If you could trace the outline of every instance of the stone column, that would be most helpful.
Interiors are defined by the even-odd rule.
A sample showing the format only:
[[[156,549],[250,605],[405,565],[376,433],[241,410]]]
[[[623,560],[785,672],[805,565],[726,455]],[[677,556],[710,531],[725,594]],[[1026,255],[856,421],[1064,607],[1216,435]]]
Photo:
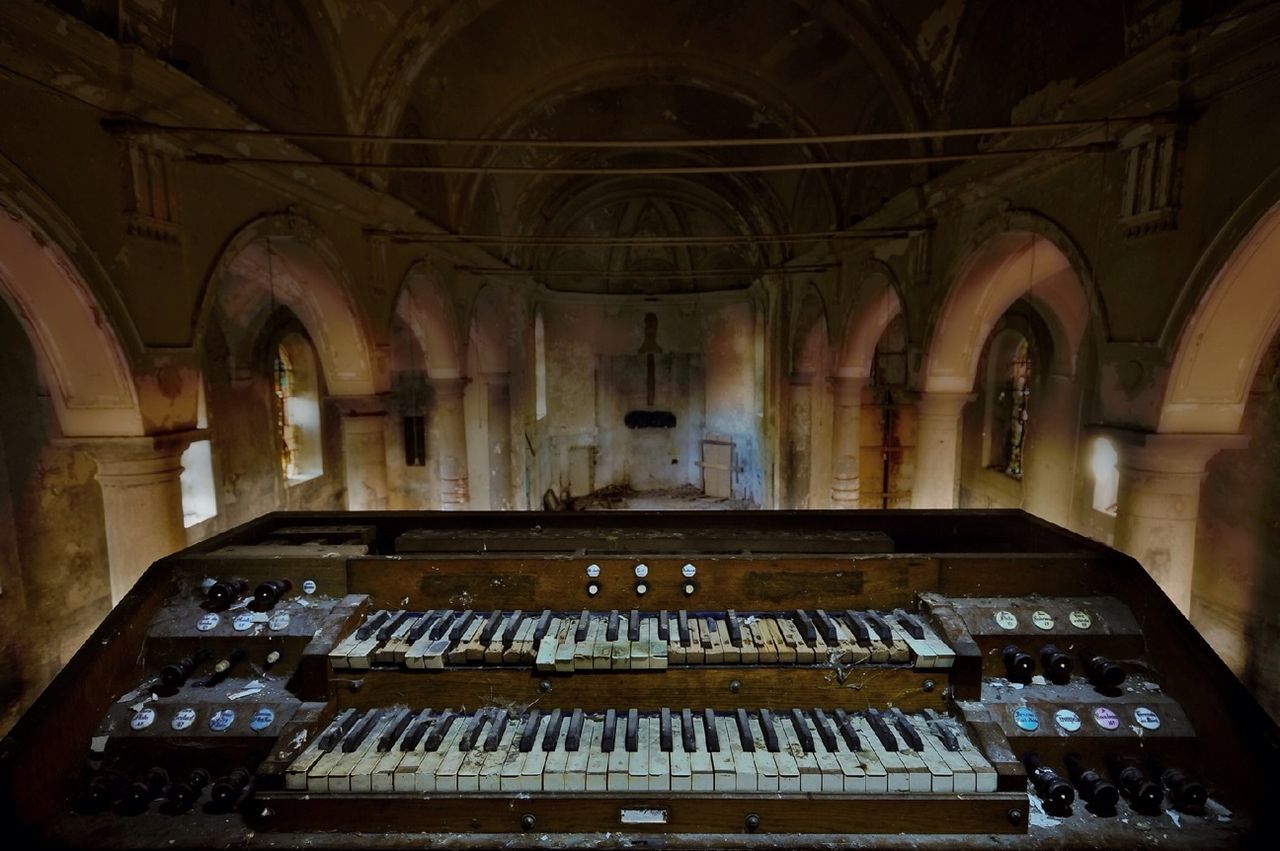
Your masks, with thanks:
[[[1178,434],[1134,435],[1128,432],[1129,439],[1138,441],[1124,446],[1124,436],[1118,439],[1120,476],[1115,531],[1115,546],[1136,558],[1184,614],[1190,612],[1200,489],[1208,461],[1222,449],[1245,447],[1249,441],[1245,435]]]
[[[440,509],[445,510],[466,510],[469,506],[469,480],[467,456],[465,413],[463,392],[468,379],[462,378],[437,378],[428,380],[433,390],[434,408],[439,443],[434,453],[436,458],[440,493]]]
[[[792,373],[789,377],[788,463],[787,470],[787,507],[793,509],[807,508],[811,473],[812,389],[814,373]]]
[[[833,395],[833,429],[831,507],[835,509],[855,509],[859,506],[860,484],[860,468],[861,397],[865,379],[838,376],[831,379]]]
[[[97,463],[96,477],[101,488],[113,605],[122,599],[150,564],[186,546],[180,478],[181,471],[180,456],[191,441],[205,437],[202,433],[193,431],[155,436],[78,439],[71,444],[88,453]]]
[[[342,408],[342,444],[347,497],[347,509],[352,510],[387,510],[389,503],[389,493],[386,451],[386,438],[387,412],[384,397],[343,397],[336,400]]]
[[[1039,385],[1039,399],[1033,394],[1024,454],[1023,509],[1064,527],[1070,526],[1079,448],[1079,395],[1075,379],[1071,375],[1047,375]]]
[[[917,403],[918,418],[915,475],[912,492],[912,508],[955,508],[958,503],[962,413],[965,406],[974,398],[974,394],[945,392],[925,392]]]
[[[509,374],[504,372],[485,374],[488,404],[488,431],[490,450],[488,454],[490,469],[490,510],[507,510],[513,507],[511,468],[512,464],[510,439],[511,427],[511,416]]]

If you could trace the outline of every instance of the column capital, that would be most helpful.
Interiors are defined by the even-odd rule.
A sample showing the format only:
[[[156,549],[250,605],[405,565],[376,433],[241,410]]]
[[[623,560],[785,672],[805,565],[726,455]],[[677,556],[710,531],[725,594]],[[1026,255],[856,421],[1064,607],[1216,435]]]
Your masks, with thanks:
[[[1109,427],[1089,428],[1090,435],[1109,437],[1122,447],[1119,457],[1119,467],[1136,472],[1159,473],[1178,475],[1202,475],[1209,461],[1219,452],[1226,449],[1242,449],[1248,446],[1250,437],[1240,434],[1176,433],[1152,433]]]
[[[466,377],[428,377],[427,382],[434,392],[446,396],[461,396],[470,379]]]
[[[180,457],[189,445],[195,441],[208,439],[209,433],[206,428],[144,436],[85,438],[60,438],[55,444],[86,452],[97,464],[96,478],[102,486],[145,484],[150,480],[175,477],[181,472]]]
[[[330,396],[326,399],[338,407],[343,418],[373,416],[371,417],[385,416],[389,408],[392,394],[386,393],[379,394]]]
[[[924,392],[919,397],[917,403],[917,413],[921,417],[958,419],[966,405],[977,397],[975,393],[938,392]]]

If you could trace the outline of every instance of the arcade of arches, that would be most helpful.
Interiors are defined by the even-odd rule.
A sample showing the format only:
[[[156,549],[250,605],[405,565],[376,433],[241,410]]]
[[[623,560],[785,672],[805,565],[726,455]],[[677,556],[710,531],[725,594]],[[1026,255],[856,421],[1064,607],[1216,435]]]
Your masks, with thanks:
[[[596,0],[372,0],[350,4],[302,0],[12,0],[0,8],[0,211],[0,730],[7,727],[153,559],[273,509],[558,509],[602,493],[756,508],[1019,508],[1133,554],[1273,713],[1280,714],[1280,158],[1280,5],[1246,0],[1086,0],[1064,4],[1008,4],[991,0],[600,2]]]

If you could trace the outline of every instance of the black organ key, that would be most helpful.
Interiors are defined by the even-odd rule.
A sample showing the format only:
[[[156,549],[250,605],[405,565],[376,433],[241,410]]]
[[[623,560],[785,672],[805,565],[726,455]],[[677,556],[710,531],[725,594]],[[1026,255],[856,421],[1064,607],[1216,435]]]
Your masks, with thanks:
[[[487,752],[495,752],[498,748],[505,731],[509,718],[509,712],[504,709],[498,711],[493,720],[492,727],[483,744],[483,750]]]
[[[465,610],[455,621],[449,633],[448,637],[451,642],[458,642],[466,631],[473,619],[473,610]]]
[[[410,618],[416,617],[420,613],[402,612],[393,619],[388,619],[377,632],[377,641],[384,642],[388,641],[393,633]]]
[[[899,608],[894,609],[892,613],[899,624],[912,638],[919,640],[924,640],[924,628],[922,623],[914,616]]]
[[[708,708],[704,710],[703,719],[705,738],[708,750],[713,753],[720,752],[721,747],[716,724],[716,717],[713,709]]]
[[[582,642],[586,640],[588,630],[590,623],[590,614],[588,610],[582,610],[576,626],[574,638],[575,642]]]
[[[843,709],[835,709],[835,715],[837,728],[849,749],[854,752],[863,750],[861,742],[856,730],[853,727],[851,719]]]
[[[382,715],[382,710],[373,709],[366,713],[359,723],[354,726],[343,740],[341,748],[344,753],[351,753],[361,745],[368,736],[373,727]]]
[[[410,629],[406,637],[409,643],[415,643],[427,633],[436,618],[438,614],[435,610],[431,610],[422,615],[413,625]]]
[[[546,635],[549,628],[552,615],[550,610],[544,610],[539,617],[534,631],[533,640],[535,644],[541,641]]]
[[[453,610],[445,610],[431,627],[429,634],[429,638],[434,641],[442,638],[445,634],[454,616]]]
[[[389,613],[385,611],[379,611],[365,621],[357,630],[356,635],[357,639],[362,641],[367,639],[373,635],[389,617]]]
[[[838,632],[834,623],[825,611],[821,609],[817,609],[814,613],[819,630],[825,641],[830,644],[835,643],[839,640]]]
[[[886,621],[877,612],[867,611],[864,616],[871,629],[879,636],[879,640],[883,643],[888,644],[892,642],[892,633]]]
[[[431,710],[425,710],[417,718],[401,741],[400,748],[402,752],[412,751],[424,737],[436,716]]]
[[[813,738],[808,725],[801,710],[797,708],[793,708],[789,714],[791,722],[802,748],[805,753],[812,753],[815,749]]]
[[[518,746],[520,752],[525,753],[531,752],[537,736],[541,714],[540,710],[534,709],[526,716]]]
[[[486,646],[492,641],[493,636],[501,622],[502,614],[501,610],[496,610],[490,614],[482,629],[480,637],[482,643]]]
[[[857,613],[852,610],[846,610],[844,616],[852,631],[855,639],[858,644],[864,647],[869,646],[871,641],[868,629],[865,622]]]
[[[747,752],[755,752],[755,747],[754,740],[751,734],[747,712],[744,708],[738,708],[735,712],[735,720],[741,743],[742,749]]]
[[[706,627],[701,630],[701,645],[704,649],[708,649],[712,646],[711,635],[718,634],[718,622],[716,618],[708,615],[705,618]]]
[[[627,751],[633,753],[637,751],[638,745],[638,711],[633,708],[628,710],[625,735],[625,747]]]
[[[470,720],[459,741],[459,750],[466,752],[474,749],[481,733],[489,717],[489,710],[483,709],[477,711]]]
[[[330,751],[340,740],[344,736],[356,719],[356,712],[355,708],[349,708],[340,713],[321,734],[318,740],[318,747],[323,751]]]
[[[779,752],[780,748],[778,732],[774,725],[772,714],[769,710],[762,708],[758,710],[758,716],[765,742],[767,750],[774,753]]]
[[[737,617],[735,610],[729,609],[726,614],[726,625],[731,644],[735,647],[742,647],[741,625]]]
[[[606,640],[612,642],[618,640],[619,626],[619,612],[616,610],[612,610],[609,615],[606,630]]]
[[[897,741],[878,710],[871,708],[864,713],[864,717],[872,731],[886,751],[895,752],[899,750]]]
[[[414,714],[407,709],[397,711],[392,720],[380,736],[377,746],[378,752],[388,752],[395,743],[405,731],[413,720]]]
[[[895,727],[906,744],[913,750],[919,752],[924,750],[924,744],[918,732],[902,710],[895,707],[889,713]]]
[[[603,753],[609,753],[613,751],[616,740],[617,726],[617,714],[615,709],[608,709],[605,714],[601,748]]]
[[[542,742],[542,750],[545,752],[551,752],[556,748],[563,719],[562,710],[556,709],[549,714],[549,719],[546,732],[543,737]]]
[[[672,725],[671,712],[669,708],[663,707],[660,711],[660,749],[664,752],[671,752],[673,748],[673,730]]]
[[[820,738],[828,751],[833,752],[837,751],[836,734],[823,710],[815,708],[810,712],[814,722],[814,726],[817,730]]]
[[[696,739],[691,710],[687,708],[681,709],[682,733],[682,742],[683,748],[686,753],[691,753],[695,751],[696,747]]]
[[[688,614],[686,610],[680,610],[678,613],[678,633],[681,646],[688,648],[691,644],[691,641],[688,620]]]
[[[958,737],[955,732],[947,723],[940,719],[936,718],[930,718],[928,724],[930,731],[941,741],[943,745],[948,751],[957,752],[960,750],[960,746]]]
[[[670,633],[669,614],[667,610],[660,610],[658,618],[658,639],[661,641],[669,641]]]
[[[502,643],[504,651],[510,649],[514,642],[519,627],[526,616],[522,610],[516,610],[512,614],[508,622],[507,628],[504,630]]]
[[[566,738],[566,750],[570,752],[575,752],[579,750],[581,743],[581,738],[585,717],[582,709],[578,708],[572,711],[569,722]]]
[[[640,616],[638,610],[634,609],[630,612],[628,627],[628,640],[634,642],[639,641],[640,623]]]
[[[423,744],[424,751],[433,752],[437,750],[457,717],[451,710],[445,709],[432,727]]]
[[[816,628],[813,621],[804,610],[796,610],[795,614],[793,618],[805,642],[812,645],[815,641],[817,634]]]

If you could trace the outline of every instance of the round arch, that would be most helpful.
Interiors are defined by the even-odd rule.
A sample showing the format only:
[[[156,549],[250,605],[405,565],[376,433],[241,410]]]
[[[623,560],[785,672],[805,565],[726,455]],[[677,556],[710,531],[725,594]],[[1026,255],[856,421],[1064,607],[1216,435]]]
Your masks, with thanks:
[[[25,328],[35,350],[43,379],[48,387],[61,433],[68,437],[139,436],[146,433],[138,393],[126,353],[108,315],[79,270],[59,244],[0,185],[0,293]]]
[[[422,261],[410,268],[402,282],[395,310],[396,314],[412,332],[425,356],[428,375],[432,378],[464,378],[464,354],[457,326],[457,315],[452,297],[445,285],[440,271],[427,261]]]
[[[799,300],[792,329],[790,366],[793,374],[813,374],[824,370],[828,365],[830,345],[828,316],[825,302],[815,285],[810,284],[805,287],[803,296]]]
[[[1239,431],[1251,385],[1267,347],[1280,329],[1280,226],[1280,202],[1269,208],[1239,241],[1211,279],[1190,316],[1179,339],[1156,430],[1165,433],[1204,433],[1233,434]]]
[[[307,222],[292,216],[270,216],[253,221],[239,230],[226,244],[209,279],[198,324],[201,340],[216,308],[227,316],[256,318],[238,328],[226,330],[232,353],[242,353],[252,346],[252,336],[276,305],[285,305],[297,316],[314,344],[329,393],[334,396],[360,396],[376,394],[385,384],[385,378],[374,362],[372,337],[352,298],[349,279],[338,256],[320,231]]]

